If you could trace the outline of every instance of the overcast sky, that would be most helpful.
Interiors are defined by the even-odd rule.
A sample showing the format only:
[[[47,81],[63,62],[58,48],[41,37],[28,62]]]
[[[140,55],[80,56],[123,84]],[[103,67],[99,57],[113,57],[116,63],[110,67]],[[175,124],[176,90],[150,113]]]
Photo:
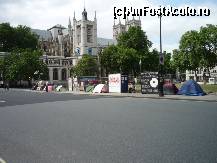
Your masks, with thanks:
[[[98,32],[98,37],[108,38],[112,38],[112,27],[114,23],[114,7],[120,8],[127,7],[139,8],[148,7],[153,8],[161,5],[165,6],[169,5],[172,7],[184,7],[185,5],[190,6],[195,8],[200,7],[207,7],[211,10],[210,16],[184,17],[180,16],[176,17],[171,16],[162,18],[162,34],[163,50],[170,52],[174,49],[178,48],[179,42],[181,35],[185,32],[189,30],[198,30],[201,26],[205,26],[207,24],[213,24],[217,25],[217,0],[149,0],[151,1],[143,0],[85,0],[85,4],[83,0],[0,0],[0,23],[5,22],[9,22],[11,25],[16,26],[19,24],[28,26],[32,28],[45,30],[57,24],[60,24],[67,27],[69,17],[73,18],[74,12],[77,20],[81,20],[81,13],[84,8],[84,3],[86,9],[88,13],[88,19],[93,20],[94,18],[94,11],[96,10],[97,14]],[[153,44],[153,48],[157,48],[159,51],[159,19],[157,16],[153,17],[154,16],[141,16],[142,28],[146,33],[149,39]],[[120,20],[124,23],[124,19]],[[118,20],[115,21],[118,23]]]

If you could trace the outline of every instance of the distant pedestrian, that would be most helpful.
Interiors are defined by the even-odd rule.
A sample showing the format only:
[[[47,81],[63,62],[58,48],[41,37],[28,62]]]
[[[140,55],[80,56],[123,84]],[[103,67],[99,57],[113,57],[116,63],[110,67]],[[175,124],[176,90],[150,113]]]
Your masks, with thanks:
[[[5,83],[4,86],[5,90],[9,90],[9,83]]]
[[[45,87],[47,93],[48,91],[48,82],[46,82],[46,87],[45,85],[46,89]]]

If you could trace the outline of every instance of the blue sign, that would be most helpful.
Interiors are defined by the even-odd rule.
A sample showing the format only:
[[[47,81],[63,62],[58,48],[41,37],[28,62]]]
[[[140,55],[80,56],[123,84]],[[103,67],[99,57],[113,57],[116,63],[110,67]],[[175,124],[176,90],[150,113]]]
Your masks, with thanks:
[[[75,51],[76,55],[80,55],[80,48],[78,46]]]
[[[88,48],[87,53],[90,55],[92,55],[92,48]]]

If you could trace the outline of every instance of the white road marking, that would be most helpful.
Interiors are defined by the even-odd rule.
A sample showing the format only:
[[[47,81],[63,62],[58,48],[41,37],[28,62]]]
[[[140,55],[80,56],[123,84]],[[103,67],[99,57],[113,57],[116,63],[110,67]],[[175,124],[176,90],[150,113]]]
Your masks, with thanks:
[[[1,100],[0,99],[0,103],[3,103],[7,101]],[[0,160],[1,162],[1,158]]]
[[[4,161],[1,157],[0,159],[0,163],[6,163],[6,161]]]

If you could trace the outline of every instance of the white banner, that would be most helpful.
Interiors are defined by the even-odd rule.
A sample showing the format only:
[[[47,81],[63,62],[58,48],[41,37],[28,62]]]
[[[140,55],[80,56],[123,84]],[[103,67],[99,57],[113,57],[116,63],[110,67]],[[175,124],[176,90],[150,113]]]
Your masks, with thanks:
[[[109,77],[109,92],[114,92],[121,93],[121,74],[110,74]]]

